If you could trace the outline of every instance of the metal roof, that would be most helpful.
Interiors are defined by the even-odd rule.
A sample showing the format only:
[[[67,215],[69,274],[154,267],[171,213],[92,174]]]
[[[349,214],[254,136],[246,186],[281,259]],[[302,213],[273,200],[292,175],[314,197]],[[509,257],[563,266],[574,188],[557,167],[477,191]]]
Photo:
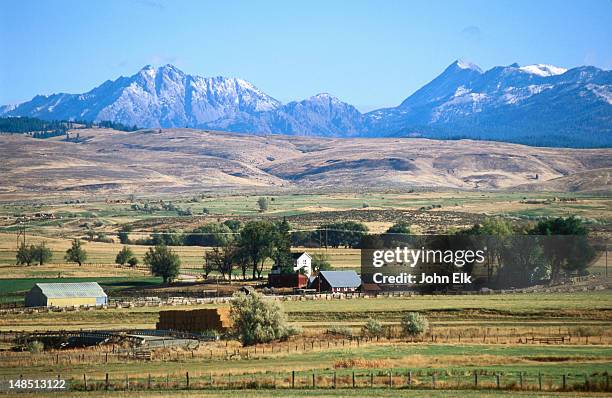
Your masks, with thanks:
[[[94,282],[78,282],[74,283],[38,283],[34,285],[39,287],[44,295],[49,298],[63,298],[86,297],[106,297],[106,294],[98,283]]]
[[[308,253],[304,252],[292,252],[291,254],[293,259],[297,259],[303,255],[305,254],[306,255],[310,258],[311,257]]]
[[[355,271],[351,270],[345,271],[320,271],[320,275],[330,284],[330,286],[335,288],[339,287],[343,287],[356,288],[360,286],[362,282],[359,276]]]

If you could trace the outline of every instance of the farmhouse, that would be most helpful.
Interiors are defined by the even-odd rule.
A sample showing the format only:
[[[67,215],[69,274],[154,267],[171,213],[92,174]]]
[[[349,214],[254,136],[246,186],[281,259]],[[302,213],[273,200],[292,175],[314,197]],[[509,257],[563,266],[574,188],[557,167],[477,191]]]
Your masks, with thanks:
[[[104,305],[108,304],[108,297],[99,284],[95,282],[80,282],[78,283],[38,283],[26,294],[25,301],[25,306],[30,307],[46,306],[49,307],[56,306],[60,307],[73,306],[87,306]]]
[[[306,277],[310,277],[312,273],[312,268],[311,261],[312,263],[312,258],[308,253],[304,252],[292,252],[293,263],[293,267],[294,271],[303,273]]]
[[[348,270],[346,271],[320,271],[318,276],[313,285],[313,288],[323,292],[342,293],[348,293],[357,291],[361,287],[362,282],[359,276],[355,271]]]
[[[292,253],[293,267],[293,273],[287,273],[283,274],[280,267],[276,265],[274,266],[268,276],[268,285],[271,287],[281,288],[285,287],[300,288],[306,287],[308,285],[308,281],[312,273],[311,256],[305,252],[297,252]]]

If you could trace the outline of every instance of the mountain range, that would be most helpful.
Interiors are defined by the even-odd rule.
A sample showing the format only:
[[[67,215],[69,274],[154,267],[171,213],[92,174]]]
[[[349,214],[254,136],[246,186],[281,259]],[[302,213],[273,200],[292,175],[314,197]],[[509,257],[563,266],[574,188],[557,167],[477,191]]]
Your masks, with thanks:
[[[500,66],[484,71],[469,62],[455,61],[433,80],[412,94],[396,107],[362,113],[353,106],[324,92],[303,100],[283,104],[247,81],[237,78],[215,77],[206,78],[187,74],[172,65],[158,67],[146,66],[133,76],[110,80],[83,94],[66,94],[38,95],[28,102],[0,107],[0,116],[27,116],[50,120],[108,120],[144,128],[181,127],[259,134],[279,134],[332,137],[419,137],[445,139],[469,138],[512,142],[538,146],[593,147],[612,147],[612,72],[589,66],[566,69],[546,64]]]

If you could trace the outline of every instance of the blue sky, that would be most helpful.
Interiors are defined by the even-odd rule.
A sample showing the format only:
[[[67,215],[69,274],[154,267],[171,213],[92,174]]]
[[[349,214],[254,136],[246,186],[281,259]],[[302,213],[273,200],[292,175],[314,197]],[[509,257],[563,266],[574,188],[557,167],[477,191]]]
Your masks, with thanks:
[[[188,73],[204,76],[236,76],[248,80],[270,95],[284,102],[305,98],[320,92],[328,92],[364,111],[386,106],[395,106],[415,90],[432,79],[454,60],[459,58],[471,61],[486,69],[496,65],[546,63],[567,67],[589,64],[606,69],[612,69],[612,0],[572,1],[422,1],[237,1],[93,0],[55,1],[2,0],[0,11],[0,105],[28,100],[35,95],[59,92],[84,92],[108,79],[134,74],[146,64],[174,64]]]

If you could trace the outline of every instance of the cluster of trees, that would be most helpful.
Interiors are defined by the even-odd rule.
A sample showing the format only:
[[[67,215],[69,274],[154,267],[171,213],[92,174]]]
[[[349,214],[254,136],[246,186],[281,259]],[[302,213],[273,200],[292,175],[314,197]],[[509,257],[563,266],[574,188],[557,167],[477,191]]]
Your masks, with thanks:
[[[52,260],[53,252],[47,247],[44,241],[36,245],[27,245],[23,242],[19,247],[16,256],[16,261],[18,265],[25,265],[29,266],[33,263],[37,263],[38,265],[42,265]]]
[[[109,128],[122,131],[135,131],[139,129],[136,125],[132,126],[127,126],[121,123],[109,121],[101,121],[97,122],[89,121],[44,120],[36,118],[26,117],[4,117],[0,119],[0,133],[29,133],[35,138],[47,138],[64,135],[69,130],[80,128],[90,128],[94,127]]]
[[[233,269],[240,268],[243,278],[246,278],[246,274],[250,270],[253,279],[261,278],[264,264],[268,259],[274,260],[275,264],[280,267],[283,272],[292,272],[293,261],[291,255],[291,229],[287,220],[275,223],[268,221],[252,221],[243,225],[232,223],[231,226],[226,224],[206,227],[217,232],[198,235],[208,243],[214,243],[215,248],[205,254],[204,263],[204,272],[206,276],[213,270],[220,272],[224,277],[232,274]]]
[[[133,252],[128,246],[124,246],[118,253],[115,260],[115,263],[121,265],[129,264],[131,267],[135,267],[138,263],[139,262],[137,257],[135,256]]]
[[[596,255],[596,250],[588,239],[588,231],[580,219],[572,216],[567,218],[558,218],[543,220],[532,226],[526,226],[516,227],[506,220],[500,219],[489,219],[480,224],[456,233],[460,235],[481,237],[481,244],[485,244],[487,248],[487,262],[488,280],[493,283],[516,286],[526,286],[546,281],[553,283],[558,281],[563,277],[574,273],[585,274],[589,266]]]

